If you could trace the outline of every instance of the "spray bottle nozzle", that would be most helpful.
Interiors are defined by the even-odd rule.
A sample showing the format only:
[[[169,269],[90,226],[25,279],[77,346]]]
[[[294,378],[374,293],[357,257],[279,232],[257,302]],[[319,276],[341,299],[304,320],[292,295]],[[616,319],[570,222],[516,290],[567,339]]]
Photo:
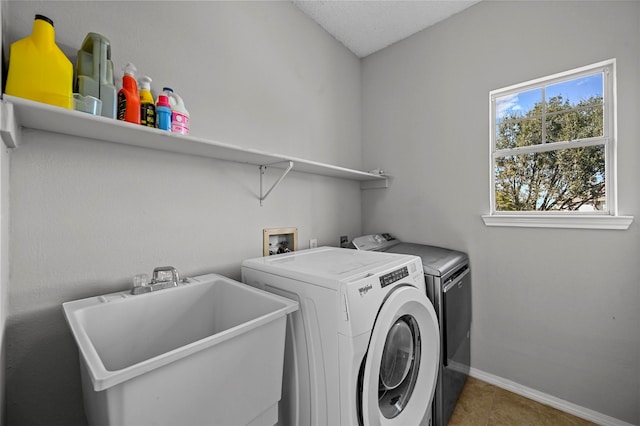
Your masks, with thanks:
[[[139,78],[138,82],[141,90],[150,90],[151,88],[150,83],[151,85],[152,80],[149,76],[143,75],[143,76]]]
[[[124,70],[124,74],[127,75],[134,76],[136,71],[137,71],[136,67],[131,63],[127,63],[123,70]]]

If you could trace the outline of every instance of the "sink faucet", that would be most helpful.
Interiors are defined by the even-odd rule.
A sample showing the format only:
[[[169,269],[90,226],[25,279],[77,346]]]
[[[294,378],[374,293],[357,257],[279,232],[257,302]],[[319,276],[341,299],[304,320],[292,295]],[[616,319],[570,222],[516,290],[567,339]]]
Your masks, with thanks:
[[[140,283],[135,283],[130,293],[136,295],[150,292],[178,286],[180,279],[178,272],[173,266],[165,266],[163,267],[158,267],[153,270],[152,278],[150,283],[146,283],[146,279]],[[166,279],[167,272],[171,274],[170,279]]]
[[[175,267],[169,266],[165,266],[163,267],[156,267],[153,272],[151,283],[151,285],[159,283],[169,281],[164,279],[159,280],[158,278],[162,272],[171,272],[171,280],[172,286],[176,286],[179,284],[180,280],[178,272]]]

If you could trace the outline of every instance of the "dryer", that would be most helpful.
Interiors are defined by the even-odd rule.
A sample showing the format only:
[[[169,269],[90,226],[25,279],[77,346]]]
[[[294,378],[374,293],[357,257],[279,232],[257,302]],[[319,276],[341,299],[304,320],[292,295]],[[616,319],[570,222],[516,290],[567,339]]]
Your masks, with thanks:
[[[447,426],[470,370],[470,340],[472,313],[471,298],[471,279],[469,258],[465,253],[445,248],[421,244],[401,242],[389,233],[368,235],[355,238],[352,243],[355,249],[415,255],[421,257],[427,289],[427,295],[433,304],[440,323],[441,343],[440,369],[433,404],[433,426]]]
[[[396,254],[359,251],[330,247],[322,247],[278,255],[246,260],[242,263],[242,279],[244,283],[299,301],[300,309],[288,317],[288,328],[285,349],[283,391],[279,415],[279,425],[286,426],[419,425],[428,423],[438,372],[440,345],[438,323],[434,308],[426,295],[420,257]]]

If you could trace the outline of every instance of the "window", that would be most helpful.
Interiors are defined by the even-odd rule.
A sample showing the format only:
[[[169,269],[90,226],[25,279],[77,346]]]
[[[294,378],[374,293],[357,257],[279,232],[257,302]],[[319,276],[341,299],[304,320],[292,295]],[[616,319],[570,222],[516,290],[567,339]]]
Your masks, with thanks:
[[[491,194],[491,214],[483,217],[487,225],[521,226],[627,228],[632,218],[625,217],[622,224],[617,214],[615,162],[616,148],[615,59],[490,92]]]

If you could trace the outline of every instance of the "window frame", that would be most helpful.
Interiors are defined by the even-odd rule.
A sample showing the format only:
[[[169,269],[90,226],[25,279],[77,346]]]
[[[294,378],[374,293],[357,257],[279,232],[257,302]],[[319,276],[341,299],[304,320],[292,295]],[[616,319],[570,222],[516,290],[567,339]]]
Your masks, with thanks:
[[[489,91],[489,156],[490,214],[481,216],[486,226],[495,226],[613,229],[627,229],[634,217],[630,216],[619,216],[617,204],[617,141],[616,62],[615,58],[499,89]],[[496,160],[501,157],[539,152],[547,152],[570,148],[604,145],[605,153],[606,211],[594,212],[568,211],[496,211],[495,172]],[[496,150],[496,98],[541,88],[545,100],[545,87],[598,73],[603,72],[603,136],[560,142],[548,142],[510,149]],[[545,128],[545,120],[542,124],[543,133]]]

